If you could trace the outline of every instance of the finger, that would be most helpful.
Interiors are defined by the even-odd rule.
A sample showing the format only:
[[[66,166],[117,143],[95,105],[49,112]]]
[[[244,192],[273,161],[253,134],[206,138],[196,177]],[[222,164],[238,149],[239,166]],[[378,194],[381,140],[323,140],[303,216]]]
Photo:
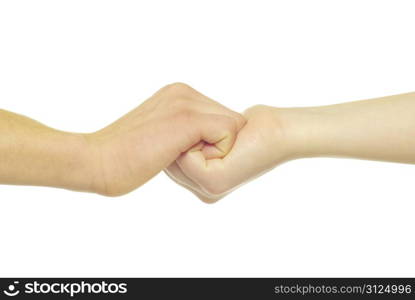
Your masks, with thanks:
[[[241,114],[231,110],[221,104],[214,101],[210,99],[207,99],[210,101],[206,102],[202,101],[198,103],[196,107],[197,111],[201,113],[218,114],[222,115],[227,116],[234,119],[236,123],[236,127],[237,131],[241,130],[244,126],[246,123],[246,118]]]
[[[189,151],[202,151],[202,150],[204,147],[206,143],[203,141],[201,141],[199,142],[188,150]]]
[[[215,145],[209,144],[205,142],[203,146],[200,150],[203,154],[206,160],[217,158],[220,158],[221,156],[221,151],[217,149]]]
[[[202,191],[199,185],[185,175],[176,162],[175,162],[165,169],[165,173],[166,173],[168,177],[178,184],[191,192],[196,196],[202,201],[206,203],[212,203],[216,202],[224,196],[214,197],[208,195]]]
[[[205,194],[213,196],[218,196],[228,191],[226,185],[227,181],[225,177],[226,173],[224,168],[223,159],[214,159],[206,160],[202,152],[200,151],[183,153],[176,161],[178,165],[186,177],[191,178],[200,188]]]
[[[218,158],[224,157],[231,149],[236,139],[237,133],[237,125],[234,119],[225,116],[213,114],[192,114],[190,118],[191,118],[190,123],[197,127],[197,132],[199,141],[203,141],[211,145],[213,145],[219,150],[218,154]],[[196,148],[197,149],[190,152],[200,152],[200,149]]]
[[[199,185],[186,176],[181,170],[179,166],[178,167],[177,162],[174,162],[170,165],[164,170],[169,177],[177,183],[185,187],[186,188],[196,192],[196,191],[200,190],[200,189]]]
[[[242,114],[240,114],[231,110],[219,103],[213,100],[186,84],[182,83],[176,83],[165,86],[158,91],[152,96],[153,100],[148,104],[151,106],[157,106],[157,103],[165,101],[168,102],[172,100],[183,99],[188,99],[193,109],[201,113],[219,114],[228,116],[235,119],[237,125],[237,129],[240,130],[244,125],[246,121]]]
[[[204,141],[201,141],[190,149],[189,151],[193,152],[194,151],[201,151],[206,159],[211,159],[218,158],[222,157],[222,151],[219,150],[214,144],[210,144]]]

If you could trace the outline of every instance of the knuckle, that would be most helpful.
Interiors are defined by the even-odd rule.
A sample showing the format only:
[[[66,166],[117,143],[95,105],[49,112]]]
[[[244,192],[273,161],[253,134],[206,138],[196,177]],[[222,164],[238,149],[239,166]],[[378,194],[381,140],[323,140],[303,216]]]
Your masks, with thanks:
[[[173,112],[190,110],[193,104],[191,89],[190,87],[183,83],[173,83],[163,88],[162,93],[162,100],[165,106],[169,108]]]
[[[232,136],[236,134],[237,130],[237,125],[235,120],[229,117],[223,117],[221,126],[223,129],[227,136]]]
[[[189,94],[192,90],[192,88],[188,85],[184,83],[180,82],[176,82],[168,85],[163,88],[164,92],[174,95],[185,95]]]

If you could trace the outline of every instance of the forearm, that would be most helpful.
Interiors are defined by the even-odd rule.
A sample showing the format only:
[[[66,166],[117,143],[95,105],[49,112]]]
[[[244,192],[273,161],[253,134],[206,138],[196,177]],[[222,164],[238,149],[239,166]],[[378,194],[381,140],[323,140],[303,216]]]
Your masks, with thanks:
[[[64,132],[55,130],[23,116],[2,110],[0,110],[0,184],[8,184],[31,185],[59,187],[76,190],[89,191],[93,189],[93,179],[88,152],[87,141],[83,135]]]
[[[409,94],[321,107],[299,108],[278,108],[261,105],[250,107],[244,113],[247,123],[239,132],[235,143],[231,151],[221,160],[210,160],[196,153],[188,152],[178,158],[175,164],[169,167],[169,175],[177,180],[181,184],[195,192],[202,200],[212,203],[242,184],[270,170],[279,164],[289,160],[306,157],[327,156],[350,157],[375,160],[415,163],[415,93]]]
[[[187,143],[196,143],[200,140],[194,135],[187,141],[190,134],[187,128],[188,122],[178,114],[166,120],[159,120],[147,122],[146,117],[141,115],[139,109],[126,124],[118,121],[96,132],[89,134],[82,134],[65,132],[53,129],[27,117],[0,109],[0,184],[45,186],[92,192],[108,195],[118,195],[142,185],[168,165],[186,148],[179,148]]]
[[[306,108],[296,108],[282,109],[282,122],[290,141],[293,157],[335,156],[408,163],[415,163],[415,92],[399,95],[327,106]]]
[[[242,116],[213,101],[185,84],[175,83],[162,88],[136,108],[108,126],[96,132],[88,134],[75,134],[55,130],[23,116],[0,110],[0,184],[11,184],[49,186],[93,192],[109,196],[123,195],[142,185],[172,163],[184,152],[189,150],[203,153],[212,158],[222,158],[230,151],[235,140],[237,132],[243,127],[246,121]]]

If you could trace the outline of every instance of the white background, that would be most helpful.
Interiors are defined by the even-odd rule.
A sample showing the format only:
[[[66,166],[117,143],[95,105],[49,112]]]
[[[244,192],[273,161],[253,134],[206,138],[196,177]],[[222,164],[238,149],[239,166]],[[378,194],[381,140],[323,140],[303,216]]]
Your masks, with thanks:
[[[0,107],[26,115],[58,129],[81,132],[97,130],[135,107],[162,86],[175,81],[183,81],[234,110],[241,111],[252,105],[261,103],[276,106],[314,106],[415,91],[415,5],[412,1],[91,1],[0,1]],[[318,158],[290,162],[243,187],[215,205],[206,205],[161,174],[137,191],[120,198],[110,198],[49,188],[0,186],[0,276],[415,276],[414,250],[415,166],[409,165],[341,159]]]

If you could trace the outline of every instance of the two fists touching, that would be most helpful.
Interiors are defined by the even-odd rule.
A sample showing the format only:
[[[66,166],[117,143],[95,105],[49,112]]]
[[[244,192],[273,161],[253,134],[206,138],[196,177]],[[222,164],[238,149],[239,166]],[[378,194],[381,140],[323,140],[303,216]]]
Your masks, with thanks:
[[[196,151],[192,150],[182,153],[166,170],[167,174],[178,183],[192,191],[202,200],[209,203],[215,202],[234,189],[243,183],[252,179],[260,175],[285,160],[290,159],[290,152],[289,145],[285,139],[281,119],[277,110],[270,107],[262,106],[255,106],[245,111],[243,115],[246,121],[245,126],[240,129],[236,134],[236,139],[234,144],[227,155],[221,158],[209,158],[201,151]]]
[[[291,108],[280,108],[257,106],[250,108],[242,115],[232,111],[201,94],[185,84],[177,83],[163,88],[138,107],[112,124],[94,133],[80,134],[55,130],[29,118],[0,109],[0,184],[9,184],[49,186],[97,193],[110,196],[123,195],[137,188],[163,170],[175,181],[190,190],[206,202],[214,202],[236,187],[287,160],[304,157],[333,156],[411,163],[415,163],[415,92],[369,100],[317,107]]]
[[[176,83],[164,87],[134,110],[104,129],[86,136],[92,158],[95,162],[92,187],[95,191],[101,194],[112,196],[122,195],[137,188],[164,169],[172,179],[194,192],[204,201],[213,202],[238,185],[272,167],[285,157],[279,143],[282,138],[277,115],[268,107],[255,107],[247,110],[244,116],[232,111],[201,94],[192,88],[182,83]]]

